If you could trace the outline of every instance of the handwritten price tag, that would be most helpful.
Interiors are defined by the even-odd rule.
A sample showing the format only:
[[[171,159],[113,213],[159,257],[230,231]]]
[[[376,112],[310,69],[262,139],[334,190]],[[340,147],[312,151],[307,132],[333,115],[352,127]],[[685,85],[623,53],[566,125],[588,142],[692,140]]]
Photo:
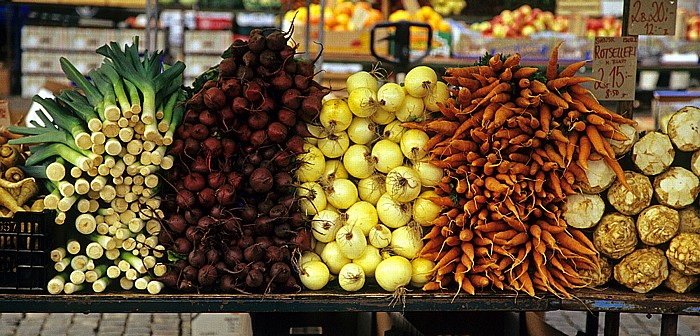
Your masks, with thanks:
[[[637,55],[638,41],[636,37],[596,37],[594,47],[594,55],[592,67],[592,76],[599,81],[593,82],[593,93],[598,99],[614,101],[627,101],[634,100],[636,83]]]
[[[628,20],[628,35],[674,35],[676,26],[676,12],[678,0],[631,0]]]

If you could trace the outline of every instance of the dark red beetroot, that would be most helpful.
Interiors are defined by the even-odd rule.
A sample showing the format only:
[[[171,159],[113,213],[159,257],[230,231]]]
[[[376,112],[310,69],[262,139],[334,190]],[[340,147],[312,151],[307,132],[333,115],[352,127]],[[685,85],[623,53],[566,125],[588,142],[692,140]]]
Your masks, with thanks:
[[[292,276],[290,276],[285,283],[281,287],[283,291],[290,293],[297,293],[301,292],[302,289],[297,282],[296,278]]]
[[[276,52],[275,52],[271,50],[267,49],[260,53],[259,57],[259,61],[261,65],[271,69],[278,65],[279,61],[278,57]]]
[[[258,214],[256,207],[249,204],[247,204],[242,207],[240,214],[241,219],[246,222],[253,222],[257,216]]]
[[[174,271],[170,270],[160,277],[157,278],[158,281],[160,281],[166,286],[170,288],[174,288],[177,286],[178,282],[178,274]]]
[[[183,215],[177,213],[172,215],[166,220],[167,227],[172,231],[176,233],[182,233],[186,230],[187,226],[187,224],[185,220]]]
[[[283,106],[293,110],[297,110],[300,107],[302,99],[301,92],[296,89],[289,89],[284,92],[281,97],[281,101]]]
[[[196,156],[198,153],[200,149],[200,145],[199,141],[191,137],[186,139],[185,138],[184,148],[184,152],[187,156],[192,157]]]
[[[243,252],[240,248],[236,246],[237,247],[232,247],[227,250],[224,256],[224,261],[229,267],[233,267],[237,264],[243,260]]]
[[[270,237],[266,236],[259,236],[255,238],[255,239],[256,244],[260,245],[263,249],[263,250],[267,250],[270,247],[274,245],[274,243],[272,239]]]
[[[289,266],[285,262],[279,261],[273,264],[270,268],[270,274],[272,277],[274,282],[279,283],[286,283],[291,274],[291,270]]]
[[[254,244],[255,244],[255,240],[252,235],[244,235],[239,239],[238,243],[238,247],[245,251],[248,248]],[[245,254],[244,253],[244,257],[247,261],[248,260],[245,256]]]
[[[198,115],[198,119],[199,123],[203,124],[206,126],[212,127],[217,125],[218,121],[218,115],[210,110],[204,110]],[[223,104],[222,107],[223,109]]]
[[[218,273],[215,267],[211,265],[205,265],[199,269],[197,279],[200,285],[204,287],[209,287],[213,286],[218,278]]]
[[[206,125],[202,124],[196,124],[192,126],[191,133],[191,137],[197,140],[201,141],[207,138],[210,134],[209,129]]]
[[[293,83],[292,77],[287,73],[284,71],[282,71],[270,81],[273,88],[279,91],[284,91],[292,87]]]
[[[204,102],[207,107],[211,109],[218,109],[225,105],[226,101],[226,97],[223,91],[219,87],[214,86],[207,89],[204,93]]]
[[[203,215],[203,210],[200,208],[195,208],[197,207],[186,210],[184,214],[184,217],[187,223],[191,225],[196,225],[196,224]],[[194,242],[196,240],[190,239]]]
[[[265,249],[259,244],[252,244],[250,245],[244,249],[243,253],[244,259],[248,262],[255,262],[262,259],[264,257],[265,253]]]
[[[303,146],[305,142],[303,138],[297,135],[293,135],[295,136],[290,137],[286,144],[286,149],[290,151],[295,154],[300,154],[304,152]]]
[[[267,131],[267,135],[271,142],[276,143],[282,143],[287,140],[288,131],[288,127],[280,122],[276,121],[269,124]]]
[[[265,100],[265,97],[257,108],[257,110],[263,112],[267,114],[271,114],[275,112],[277,110],[277,106],[276,105],[275,100],[267,98]]]
[[[283,255],[280,247],[278,246],[274,246],[274,245],[265,249],[266,253],[265,258],[266,259],[268,263],[282,261],[283,259]]]
[[[246,66],[250,68],[254,68],[258,66],[259,62],[259,56],[256,52],[250,51],[243,55],[242,60],[245,65]]]
[[[217,225],[217,220],[210,216],[202,216],[197,222],[197,226],[202,230],[205,232],[209,229]]]
[[[257,102],[263,99],[263,97],[262,86],[255,82],[249,82],[244,85],[244,95],[246,99],[252,102]]]
[[[293,212],[290,217],[289,221],[292,228],[296,229],[304,226],[306,221],[304,218],[303,214],[299,212]]]
[[[177,287],[178,291],[183,292],[193,292],[196,288],[194,284],[191,280],[184,279],[182,280],[181,280]]]
[[[274,187],[279,189],[279,190],[290,187],[293,184],[293,180],[292,175],[288,172],[284,171],[280,171],[274,174]]]
[[[201,249],[193,249],[188,255],[188,260],[189,264],[193,266],[193,267],[200,268],[205,265],[206,265],[207,262],[205,254]]]
[[[224,158],[229,158],[235,155],[237,149],[237,145],[236,141],[230,138],[222,138],[221,141],[222,146],[223,150],[223,154]]]
[[[236,200],[235,197],[235,189],[232,185],[228,184],[224,184],[216,190],[216,198],[219,204],[226,206],[230,206],[234,205]]]
[[[267,113],[255,111],[249,115],[248,120],[248,125],[251,129],[258,130],[262,129],[266,127],[269,121],[269,116]]]
[[[269,50],[274,51],[280,51],[284,49],[287,45],[287,39],[285,36],[284,32],[280,31],[276,31],[266,36],[266,46]]]
[[[303,120],[307,122],[311,122],[317,118],[322,108],[322,98],[320,97],[311,95],[304,98],[301,104],[300,116]]]
[[[210,208],[214,206],[217,202],[214,189],[207,187],[198,192],[198,202],[202,207],[206,208]]]
[[[285,125],[290,127],[294,127],[297,121],[296,114],[296,112],[286,108],[280,108],[277,112],[277,120]]]
[[[211,265],[216,264],[221,258],[221,253],[216,249],[209,249],[205,254],[207,263]]]
[[[272,234],[274,229],[274,219],[272,219],[266,216],[261,216],[255,220],[255,234],[258,236],[267,236]]]
[[[198,269],[195,267],[191,265],[186,265],[182,270],[182,277],[187,280],[195,282],[197,279],[198,273]]]
[[[237,97],[233,98],[231,107],[232,111],[236,114],[246,114],[249,110],[251,105],[249,101],[244,97],[240,96],[235,96]]]
[[[238,79],[245,80],[249,80],[253,79],[255,75],[255,71],[251,68],[247,66],[243,65],[239,65],[236,76]]]
[[[236,72],[237,66],[235,59],[236,58],[230,57],[228,58],[224,58],[219,64],[219,72],[221,77],[229,77],[234,76]]]
[[[190,241],[201,241],[204,235],[202,231],[196,226],[191,226],[186,229],[185,233],[185,237]]]
[[[254,288],[256,288],[260,287],[263,283],[264,277],[263,273],[258,270],[253,269],[249,271],[245,281],[247,286]]]
[[[216,157],[222,154],[223,150],[223,148],[220,140],[216,138],[212,137],[209,137],[202,141],[201,145],[203,150],[206,155]]]
[[[209,164],[205,156],[196,156],[192,162],[189,167],[192,172],[196,172],[202,174],[206,174],[210,172]]]
[[[260,193],[265,193],[271,190],[273,186],[274,179],[272,174],[269,169],[259,167],[250,174],[249,183],[255,192]]]
[[[193,192],[197,192],[203,189],[206,185],[206,181],[201,173],[193,172],[184,177],[184,187],[188,190]]]
[[[243,177],[239,172],[233,171],[227,174],[227,183],[233,186],[235,190],[239,190],[242,188],[243,184]]]
[[[188,107],[195,110],[200,110],[205,106],[204,101],[204,95],[202,91],[195,93],[187,103]]]
[[[176,198],[178,205],[181,209],[186,209],[190,208],[194,206],[197,200],[194,195],[191,191],[184,189],[186,190],[179,190]]]
[[[173,251],[179,254],[185,255],[189,254],[190,251],[192,251],[192,243],[187,239],[183,237],[179,237],[181,238],[176,239],[173,244],[171,248]]]
[[[293,57],[296,53],[296,51],[294,47],[290,45],[285,45],[279,52],[279,56],[282,60],[286,60],[289,58]]]
[[[258,53],[262,52],[265,49],[266,45],[266,39],[262,32],[255,32],[251,31],[248,41],[248,46],[250,50],[255,52]]]
[[[176,130],[176,134],[178,139],[186,139],[190,137],[191,135],[191,131],[192,123],[187,122],[183,122]],[[188,111],[186,115],[193,115],[196,123],[197,119],[198,121],[198,116],[193,112],[189,111]]]
[[[250,137],[250,144],[254,147],[256,148],[261,146],[269,142],[267,134],[268,133],[264,130],[257,130],[253,132],[252,133]]]
[[[215,189],[219,188],[219,187],[225,183],[226,183],[226,174],[220,171],[215,171],[217,172],[211,172],[211,173],[207,175],[207,184],[210,188]]]
[[[220,289],[224,292],[229,293],[238,291],[236,278],[231,274],[224,274],[221,278],[219,283]]]
[[[167,153],[176,156],[182,155],[184,152],[184,140],[177,138],[179,139],[174,139],[173,142],[168,148]]]
[[[238,130],[233,130],[238,132],[238,137],[241,142],[249,142],[252,135],[252,129],[249,128],[247,124],[242,124],[239,128]]]
[[[230,217],[223,219],[223,223],[222,228],[227,231],[231,233],[233,233],[240,234],[241,230],[241,222],[239,218],[233,217]]]
[[[298,231],[292,240],[292,244],[297,246],[298,247],[303,251],[308,251],[312,250],[312,245],[311,234],[308,230],[304,229],[303,229],[299,231]]]
[[[284,151],[279,151],[275,157],[273,159],[274,165],[277,167],[285,167],[289,165],[293,160],[295,156],[294,154],[287,150],[282,150]]]

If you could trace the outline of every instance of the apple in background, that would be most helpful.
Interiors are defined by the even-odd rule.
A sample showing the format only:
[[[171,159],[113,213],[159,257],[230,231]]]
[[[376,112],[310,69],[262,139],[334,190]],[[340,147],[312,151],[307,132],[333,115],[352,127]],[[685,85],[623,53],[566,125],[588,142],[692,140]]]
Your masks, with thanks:
[[[524,37],[527,37],[531,35],[536,32],[537,32],[537,29],[532,25],[527,25],[521,28],[520,34]]]
[[[499,37],[501,38],[506,37],[507,34],[509,29],[508,26],[501,24],[494,24],[493,27],[492,32],[494,37]]]

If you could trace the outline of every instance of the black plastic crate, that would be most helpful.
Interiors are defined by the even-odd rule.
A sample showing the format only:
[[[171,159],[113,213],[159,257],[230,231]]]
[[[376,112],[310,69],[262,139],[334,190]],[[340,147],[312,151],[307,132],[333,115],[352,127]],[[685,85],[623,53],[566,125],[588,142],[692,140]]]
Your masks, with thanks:
[[[47,269],[50,265],[49,261],[50,245],[48,230],[53,212],[17,212],[13,218],[0,218],[0,292],[36,292],[45,291],[47,283]]]

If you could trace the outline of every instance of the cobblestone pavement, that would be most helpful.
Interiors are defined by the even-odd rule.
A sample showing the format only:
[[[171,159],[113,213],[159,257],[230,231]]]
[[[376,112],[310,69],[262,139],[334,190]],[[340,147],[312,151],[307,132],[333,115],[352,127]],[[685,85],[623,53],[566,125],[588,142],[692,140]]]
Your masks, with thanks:
[[[141,336],[145,335],[158,336],[190,336],[191,314],[163,313],[156,314],[144,313],[98,313],[84,314],[62,313],[2,313],[0,317],[0,336],[59,336],[64,335],[69,336]]]
[[[661,324],[661,315],[657,314],[653,315],[624,313],[620,313],[620,325],[619,336],[632,336],[659,335]],[[556,329],[567,335],[575,336],[577,332],[585,330],[586,312],[559,311],[545,313],[545,321],[550,325]],[[684,336],[700,336],[700,316],[679,316],[678,322],[677,335]],[[599,320],[599,327],[598,334],[603,335],[604,322],[605,314],[601,313]]]
[[[157,336],[191,336],[191,326],[193,314],[161,313],[157,314],[145,313],[93,313],[89,314],[59,313],[2,313],[0,317],[0,336],[142,336],[146,335]],[[620,318],[620,336],[634,336],[659,335],[661,320],[661,315],[652,315],[621,313]],[[575,336],[577,332],[585,329],[586,312],[555,311],[545,313],[545,322],[566,335]],[[678,323],[678,335],[687,336],[700,336],[700,316],[680,316]],[[603,335],[603,331],[605,314],[600,314],[599,335]]]

